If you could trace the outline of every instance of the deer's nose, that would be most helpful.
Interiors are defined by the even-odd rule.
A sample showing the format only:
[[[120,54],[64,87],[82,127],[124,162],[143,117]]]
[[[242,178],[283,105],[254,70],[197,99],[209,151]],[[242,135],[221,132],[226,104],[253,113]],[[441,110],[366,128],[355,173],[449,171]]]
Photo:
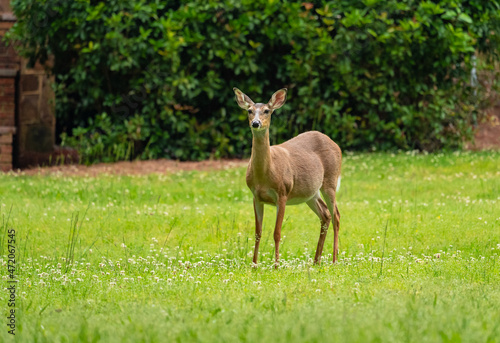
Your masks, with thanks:
[[[261,126],[261,122],[259,121],[252,121],[252,124],[251,124],[253,128],[259,128]]]

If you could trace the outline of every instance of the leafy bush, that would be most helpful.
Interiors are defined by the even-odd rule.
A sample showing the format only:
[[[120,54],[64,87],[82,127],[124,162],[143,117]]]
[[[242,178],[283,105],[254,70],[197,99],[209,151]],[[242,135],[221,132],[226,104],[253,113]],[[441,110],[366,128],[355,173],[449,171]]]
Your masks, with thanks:
[[[482,88],[472,88],[469,82],[472,59],[476,52],[481,53],[478,68],[488,68],[498,49],[500,28],[500,1],[477,0],[473,1],[369,0],[315,1],[309,3],[261,0],[229,0],[221,2],[212,0],[111,0],[107,1],[13,0],[12,6],[19,20],[7,38],[18,43],[18,50],[32,61],[45,61],[54,56],[51,70],[55,77],[58,128],[64,143],[77,146],[90,161],[164,157],[184,159],[249,155],[250,133],[243,113],[233,100],[232,86],[237,86],[257,101],[267,101],[272,92],[284,86],[289,88],[288,104],[275,115],[272,135],[274,142],[280,142],[306,130],[318,129],[331,136],[345,149],[433,149],[458,146],[469,137],[482,100]]]

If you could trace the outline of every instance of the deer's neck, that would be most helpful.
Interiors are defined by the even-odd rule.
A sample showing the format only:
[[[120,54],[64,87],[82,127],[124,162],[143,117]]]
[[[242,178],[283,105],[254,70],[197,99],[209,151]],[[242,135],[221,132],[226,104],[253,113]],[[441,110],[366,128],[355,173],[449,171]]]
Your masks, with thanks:
[[[271,167],[271,153],[269,135],[269,128],[264,131],[253,131],[252,149],[251,158],[252,168],[254,172],[257,176],[262,176],[266,175],[269,171]]]

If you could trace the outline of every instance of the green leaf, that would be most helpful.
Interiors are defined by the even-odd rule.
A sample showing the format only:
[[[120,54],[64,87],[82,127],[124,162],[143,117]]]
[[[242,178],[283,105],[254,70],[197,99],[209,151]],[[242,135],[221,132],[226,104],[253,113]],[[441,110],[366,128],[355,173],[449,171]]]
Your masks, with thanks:
[[[470,16],[465,13],[460,13],[458,17],[458,20],[471,24],[473,23],[472,18],[471,20]]]

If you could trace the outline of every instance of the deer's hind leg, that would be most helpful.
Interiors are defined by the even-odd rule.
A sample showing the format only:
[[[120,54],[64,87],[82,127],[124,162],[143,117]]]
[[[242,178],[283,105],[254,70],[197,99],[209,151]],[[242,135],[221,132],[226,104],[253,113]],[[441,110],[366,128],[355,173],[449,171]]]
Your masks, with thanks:
[[[336,192],[334,188],[327,189],[322,189],[321,192],[325,200],[329,210],[332,215],[333,219],[334,238],[333,259],[334,264],[337,260],[339,248],[339,235],[340,217],[340,213],[337,206],[336,201]]]
[[[315,264],[319,264],[321,260],[321,257],[329,225],[331,220],[331,216],[327,206],[320,196],[318,191],[318,193],[316,196],[308,201],[307,200],[307,204],[319,218],[321,222],[321,228],[320,235],[316,251],[314,262]]]

